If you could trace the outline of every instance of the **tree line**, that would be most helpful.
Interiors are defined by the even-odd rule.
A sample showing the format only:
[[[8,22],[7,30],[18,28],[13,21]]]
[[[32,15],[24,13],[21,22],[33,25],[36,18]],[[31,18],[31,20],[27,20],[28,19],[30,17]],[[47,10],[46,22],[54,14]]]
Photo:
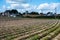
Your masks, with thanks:
[[[20,17],[23,17],[24,15],[26,15],[26,17],[32,17],[28,15],[39,15],[39,16],[37,16],[37,17],[40,17],[42,18],[47,16],[52,16],[52,17],[55,17],[57,14],[52,12],[47,12],[45,15],[44,13],[38,13],[38,12],[34,12],[33,10],[32,12],[25,11],[25,12],[21,13],[21,12],[19,12],[16,9],[12,9],[12,10],[7,10],[1,13],[0,13],[0,17],[1,15],[8,16],[9,15],[9,16],[14,16],[15,17],[15,16],[20,16]],[[60,14],[58,16],[60,15]],[[35,17],[36,17],[36,16]]]

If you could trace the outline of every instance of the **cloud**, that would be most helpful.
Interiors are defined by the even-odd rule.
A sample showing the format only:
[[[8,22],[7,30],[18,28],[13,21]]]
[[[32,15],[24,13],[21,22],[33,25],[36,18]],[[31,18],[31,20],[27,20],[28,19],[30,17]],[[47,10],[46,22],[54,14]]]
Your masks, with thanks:
[[[37,8],[37,9],[41,9],[46,8],[50,5],[47,3],[42,3],[44,4],[40,4]]]
[[[53,3],[47,4],[49,3],[42,3],[44,4],[40,4],[37,9],[54,9],[60,5],[60,3]]]
[[[10,4],[10,7],[13,8],[17,7],[18,8],[20,4]]]
[[[24,4],[10,4],[11,9],[25,9],[30,7],[30,4],[26,4],[28,3]]]
[[[42,10],[46,12],[49,11],[54,11],[55,8],[59,8],[58,9],[60,8],[60,3],[43,3],[38,5],[34,5],[27,2],[30,0],[6,0],[6,4],[7,3],[10,5],[6,7],[8,8],[6,9],[16,9],[21,12],[23,12],[27,10],[30,11],[34,11],[41,12],[41,9],[44,9]],[[45,9],[46,9],[46,10],[45,11]],[[51,10],[48,10],[49,9]]]
[[[25,8],[29,8],[30,6],[30,4],[21,4],[21,6],[23,6]]]
[[[7,6],[7,9],[11,9],[11,7],[9,6]]]
[[[17,3],[17,2],[10,0],[6,0],[6,3]]]
[[[41,11],[41,10],[45,13],[50,11],[53,12],[55,11],[55,8],[57,8],[57,12],[60,6],[60,3],[43,3],[41,4],[37,7],[37,11],[38,9],[40,13]]]
[[[10,8],[11,6],[11,9],[25,9],[30,7],[30,4],[26,2],[29,0],[5,0],[7,1],[5,2],[10,4],[10,7],[7,8]]]
[[[6,3],[9,3],[11,5],[6,8],[9,9],[17,9],[19,11],[20,9],[21,13],[23,11],[28,11],[26,10],[31,11],[37,8],[35,7],[37,6],[29,4],[28,1],[30,0],[6,0]]]
[[[30,0],[6,0],[7,3],[26,3]]]

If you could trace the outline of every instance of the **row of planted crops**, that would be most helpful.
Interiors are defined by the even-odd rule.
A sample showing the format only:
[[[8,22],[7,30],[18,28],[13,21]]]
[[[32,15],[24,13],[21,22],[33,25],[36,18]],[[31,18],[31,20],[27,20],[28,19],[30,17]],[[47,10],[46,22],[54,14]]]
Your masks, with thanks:
[[[60,40],[60,22],[58,20],[57,24],[56,24],[49,29],[39,33],[33,36],[30,36],[32,37],[25,39],[28,40]]]
[[[55,40],[52,38],[54,38],[58,35],[60,31],[60,26],[59,28],[60,24],[60,21],[56,19],[57,20],[51,19],[25,19],[13,20],[10,19],[10,20],[5,19],[7,20],[3,19],[3,21],[1,18],[0,23],[0,40],[50,40],[48,39],[52,40],[50,39]]]

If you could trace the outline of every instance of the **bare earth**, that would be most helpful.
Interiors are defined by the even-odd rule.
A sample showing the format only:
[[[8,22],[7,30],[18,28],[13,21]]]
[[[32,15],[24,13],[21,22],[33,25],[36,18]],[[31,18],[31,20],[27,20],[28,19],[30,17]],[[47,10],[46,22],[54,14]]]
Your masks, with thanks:
[[[26,18],[17,20],[15,19],[16,20],[11,19],[7,20],[9,19],[2,19],[1,17],[0,22],[0,39],[3,40],[9,40],[13,39],[14,40],[18,40],[24,36],[26,35],[30,35],[31,34],[32,35],[33,33],[33,35],[38,33],[46,29],[51,28],[51,26],[57,22],[57,20],[51,19],[33,19],[29,18],[31,19],[28,18],[24,19]],[[60,33],[56,38],[58,38],[60,37],[60,35],[59,37]],[[54,39],[52,40],[55,40],[55,38]]]

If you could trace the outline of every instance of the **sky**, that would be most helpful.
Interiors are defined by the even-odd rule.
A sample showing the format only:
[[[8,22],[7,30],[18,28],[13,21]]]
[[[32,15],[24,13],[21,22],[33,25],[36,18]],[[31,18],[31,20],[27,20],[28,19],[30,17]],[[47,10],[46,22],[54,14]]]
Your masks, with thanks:
[[[50,11],[51,12],[55,12],[55,9],[57,13],[60,14],[60,0],[0,0],[0,12],[4,12],[6,10],[10,10],[15,9],[19,11],[17,12],[23,12],[27,11],[32,12],[33,11],[41,13],[40,12],[46,13]]]

